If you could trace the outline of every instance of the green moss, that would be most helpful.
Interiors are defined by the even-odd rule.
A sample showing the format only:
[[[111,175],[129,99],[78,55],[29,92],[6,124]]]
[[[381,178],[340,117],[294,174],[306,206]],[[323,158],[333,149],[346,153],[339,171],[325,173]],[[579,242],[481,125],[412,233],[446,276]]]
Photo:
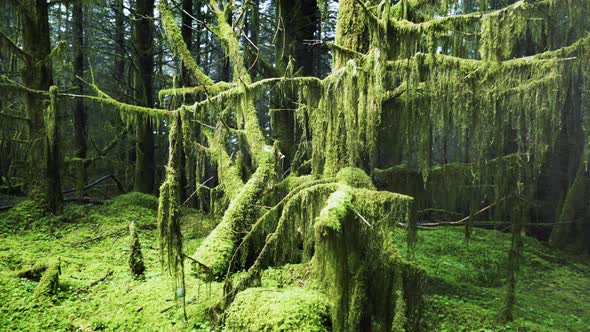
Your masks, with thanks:
[[[133,205],[119,205],[115,214],[109,204],[99,206],[87,205],[67,205],[64,211],[67,220],[51,216],[46,221],[57,226],[50,230],[40,227],[35,227],[26,232],[3,234],[0,246],[0,293],[2,329],[17,331],[66,331],[71,329],[144,330],[210,331],[213,325],[207,310],[221,297],[221,285],[217,283],[207,284],[187,275],[187,314],[191,319],[185,324],[182,312],[171,300],[171,287],[169,278],[161,272],[158,249],[158,232],[155,226],[155,210]],[[61,274],[59,278],[59,288],[57,294],[51,296],[51,301],[36,301],[34,295],[34,289],[39,283],[15,276],[15,272],[36,262],[45,263],[49,257],[61,257]],[[129,255],[128,230],[127,225],[133,220],[141,220],[151,219],[150,224],[136,223],[146,270],[144,280],[136,280],[130,275],[128,261]],[[187,250],[192,250],[203,239],[199,238],[186,241]],[[190,234],[192,224],[188,222],[182,226],[183,233]],[[0,223],[4,223],[8,211],[0,214]],[[109,271],[113,271],[104,281],[100,281]]]
[[[330,231],[340,233],[342,229],[341,221],[343,220],[351,213],[350,208],[352,197],[346,188],[342,188],[332,193],[326,202],[326,206],[321,211],[314,225],[315,231],[321,234],[325,234]]]
[[[34,297],[41,300],[53,295],[57,294],[59,287],[59,276],[61,273],[60,261],[58,260],[57,262],[53,262],[48,264],[46,269],[43,273],[39,282],[37,286],[34,291]]]
[[[235,300],[228,310],[225,325],[224,331],[331,331],[331,325],[329,311],[329,300],[319,292],[297,288],[278,289],[266,288],[250,288],[238,294]]]
[[[160,1],[158,9],[162,17],[162,21],[171,47],[181,58],[184,66],[190,70],[195,78],[203,85],[213,85],[213,80],[203,73],[193,57],[182,37],[181,33],[173,16],[169,9],[168,1],[164,0]]]
[[[135,207],[139,207],[147,209],[153,210],[157,209],[158,205],[158,200],[155,196],[143,193],[137,192],[133,192],[117,196],[110,200],[109,205],[108,204],[109,209],[114,211],[120,209],[131,206]]]
[[[261,164],[253,175],[245,185],[239,189],[238,193],[225,212],[222,220],[212,233],[208,236],[193,256],[193,258],[208,267],[208,272],[210,272],[217,278],[221,278],[225,275],[237,241],[240,239],[237,235],[245,230],[249,225],[253,223],[253,213],[255,212],[252,207],[262,192],[266,187],[274,166],[272,160],[267,160],[265,163]]]
[[[25,278],[34,281],[39,281],[41,278],[43,274],[48,268],[48,264],[45,262],[39,262],[34,264],[34,265],[29,267],[25,267],[16,272],[16,276],[20,278]]]
[[[370,177],[362,170],[357,168],[351,167],[345,167],[340,170],[336,175],[337,180],[346,184],[352,187],[372,189],[376,189]]]
[[[315,223],[315,253],[314,257],[315,275],[333,302],[332,318],[335,331],[362,330],[371,327],[389,331],[393,323],[393,317],[408,317],[401,321],[405,329],[415,330],[420,318],[421,298],[424,276],[420,269],[400,259],[397,244],[392,241],[398,223],[408,223],[412,218],[412,199],[407,196],[386,192],[379,192],[367,189],[359,189],[341,185],[339,189],[330,196]],[[395,305],[397,293],[403,294],[402,304]]]
[[[11,233],[30,229],[34,227],[47,226],[48,223],[47,214],[43,207],[37,202],[30,200],[26,200],[19,203],[14,207],[5,212],[0,213],[2,217],[0,221],[1,231],[7,233]]]
[[[160,188],[160,195],[157,216],[157,224],[160,237],[160,259],[162,270],[167,272],[173,278],[174,290],[177,298],[182,300],[182,308],[186,318],[186,293],[184,263],[185,257],[183,249],[183,235],[181,231],[180,219],[181,193],[180,179],[181,173],[180,169],[181,165],[182,133],[182,117],[178,115],[172,119],[170,125],[169,148],[169,155],[168,164],[166,168],[166,177]]]

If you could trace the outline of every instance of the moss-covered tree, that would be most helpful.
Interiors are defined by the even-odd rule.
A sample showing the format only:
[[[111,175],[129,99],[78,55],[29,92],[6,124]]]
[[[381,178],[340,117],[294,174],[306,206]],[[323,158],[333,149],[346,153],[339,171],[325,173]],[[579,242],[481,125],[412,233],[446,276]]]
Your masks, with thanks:
[[[137,91],[143,102],[141,106],[118,102],[93,85],[96,95],[84,97],[120,112],[122,120],[136,125],[138,133],[153,135],[152,123],[168,127],[169,156],[165,180],[161,187],[158,220],[162,266],[173,276],[178,294],[185,295],[185,256],[179,218],[184,180],[199,188],[205,181],[205,165],[214,165],[216,180],[210,188],[213,211],[222,214],[220,222],[191,257],[200,278],[224,281],[224,298],[212,311],[239,312],[232,302],[256,301],[243,290],[260,286],[261,273],[268,267],[294,263],[309,267],[310,279],[329,301],[330,318],[326,325],[337,331],[360,330],[419,330],[426,273],[413,263],[418,219],[460,219],[450,224],[466,223],[466,236],[470,235],[474,215],[486,216],[495,225],[511,225],[513,239],[509,254],[507,297],[502,319],[511,320],[517,297],[518,267],[523,248],[521,236],[534,221],[530,213],[551,165],[549,158],[565,141],[574,140],[565,168],[578,170],[563,176],[560,203],[551,206],[561,222],[552,229],[551,243],[561,247],[573,242],[575,250],[588,251],[587,194],[587,123],[588,97],[589,2],[584,0],[496,1],[375,1],[339,0],[336,37],[329,46],[333,53],[333,72],[324,79],[288,72],[288,54],[296,59],[303,38],[287,31],[297,25],[283,27],[284,50],[278,60],[285,74],[263,79],[253,74],[244,55],[243,26],[249,2],[209,0],[212,19],[206,26],[219,42],[229,64],[220,65],[217,83],[191,54],[190,39],[183,35],[168,0],[160,0],[158,9],[170,48],[195,86],[174,87],[159,92],[161,108],[155,108],[151,101],[151,22],[153,1],[137,1],[135,37],[138,59]],[[289,107],[295,108],[294,124],[302,132],[304,152],[281,165],[285,145],[274,131],[289,127],[284,120],[267,135],[266,109],[258,102],[272,91],[288,91]],[[401,252],[394,233],[407,231],[407,252]],[[140,161],[144,140],[138,144],[137,170],[147,170],[145,158]],[[146,175],[136,174],[136,189],[151,192],[145,185]],[[297,3],[278,1],[279,10],[296,7]],[[177,103],[177,96],[189,96],[193,103]],[[56,90],[51,89],[51,104],[55,106]],[[284,170],[295,165],[289,176],[283,178]],[[281,292],[305,299],[297,292]],[[231,315],[231,326],[240,325]],[[33,87],[44,92],[49,87]],[[289,17],[279,13],[280,21]]]

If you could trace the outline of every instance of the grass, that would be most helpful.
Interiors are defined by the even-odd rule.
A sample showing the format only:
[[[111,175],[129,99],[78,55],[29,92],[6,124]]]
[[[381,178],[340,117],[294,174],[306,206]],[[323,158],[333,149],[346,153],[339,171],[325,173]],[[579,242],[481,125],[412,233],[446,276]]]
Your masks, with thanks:
[[[68,205],[63,217],[47,217],[27,200],[9,211],[0,213],[0,331],[208,331],[212,329],[207,309],[220,299],[221,283],[204,284],[187,273],[187,310],[189,322],[184,321],[181,309],[176,305],[172,283],[166,275],[162,275],[158,257],[158,242],[155,221],[156,197],[138,194],[128,194],[116,198],[104,206]],[[496,317],[503,303],[505,292],[506,260],[511,235],[490,230],[476,229],[469,244],[464,243],[462,228],[440,228],[420,231],[416,251],[416,260],[428,273],[423,322],[423,331],[590,331],[590,259],[556,251],[531,238],[525,238],[525,255],[517,286],[516,320],[506,325],[498,324]],[[34,263],[50,261],[61,259],[60,291],[47,301],[36,299],[33,295],[37,282],[16,277],[15,272]],[[309,274],[306,265],[288,265],[282,268],[268,269],[263,273],[261,286],[279,292],[294,290],[304,284]],[[186,253],[192,253],[214,226],[214,219],[186,209],[182,221]],[[143,280],[135,280],[128,271],[128,225],[132,221],[136,222],[147,272]],[[401,230],[396,234],[398,243],[404,243],[405,232]]]

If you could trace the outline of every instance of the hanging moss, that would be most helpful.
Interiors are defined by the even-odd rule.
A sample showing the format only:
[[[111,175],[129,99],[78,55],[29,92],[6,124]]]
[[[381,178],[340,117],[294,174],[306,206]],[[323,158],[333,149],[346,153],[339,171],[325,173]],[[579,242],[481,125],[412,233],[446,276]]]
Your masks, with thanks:
[[[397,223],[411,219],[411,197],[385,192],[378,192],[366,189],[356,189],[343,186],[331,195],[315,223],[316,251],[314,258],[317,276],[322,282],[322,286],[333,301],[332,317],[335,331],[344,331],[352,329],[365,329],[379,325],[382,330],[391,330],[394,315],[408,318],[397,324],[403,324],[405,329],[414,330],[419,320],[420,301],[407,301],[407,295],[396,298],[405,304],[399,304],[394,306],[396,295],[409,293],[418,298],[423,286],[424,273],[417,273],[403,272],[417,269],[407,262],[401,265],[399,255],[392,240]],[[412,279],[405,281],[405,273]],[[398,272],[399,278],[390,278]],[[359,306],[365,309],[358,313]],[[370,283],[364,281],[370,276]]]
[[[49,105],[46,112],[44,112],[44,118],[45,126],[47,134],[47,139],[49,143],[49,149],[53,148],[55,144],[56,134],[56,125],[57,117],[56,113],[57,111],[56,107],[57,91],[57,86],[51,86],[49,90],[49,96],[50,98]]]
[[[181,204],[180,187],[180,167],[182,167],[180,160],[180,154],[182,146],[182,127],[181,118],[177,113],[170,123],[169,146],[169,158],[166,170],[166,177],[160,188],[160,195],[157,216],[157,221],[160,243],[160,260],[163,270],[167,271],[174,279],[174,286],[175,297],[182,299],[184,315],[186,319],[185,298],[186,300],[183,242],[183,238],[180,225],[180,208]]]

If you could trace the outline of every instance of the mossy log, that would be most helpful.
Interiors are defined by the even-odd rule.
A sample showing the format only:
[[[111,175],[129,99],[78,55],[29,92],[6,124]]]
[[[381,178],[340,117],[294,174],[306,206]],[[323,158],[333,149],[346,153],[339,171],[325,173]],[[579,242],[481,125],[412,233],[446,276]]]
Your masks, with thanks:
[[[222,221],[204,241],[202,245],[198,248],[193,257],[197,261],[208,267],[207,273],[211,273],[217,279],[224,277],[229,263],[233,254],[236,244],[242,238],[238,238],[238,234],[245,231],[255,220],[253,207],[261,196],[263,191],[267,186],[274,169],[274,163],[272,158],[261,164],[256,171],[248,181],[239,191],[236,197],[231,202],[223,217]]]
[[[45,262],[39,262],[29,267],[25,267],[20,270],[16,272],[16,276],[20,278],[25,278],[34,281],[39,281],[41,278],[43,274],[47,269],[49,265]]]
[[[43,273],[39,282],[34,291],[34,297],[41,300],[57,293],[59,289],[59,276],[61,273],[61,268],[59,260],[56,262],[52,262],[47,264],[47,269]]]

